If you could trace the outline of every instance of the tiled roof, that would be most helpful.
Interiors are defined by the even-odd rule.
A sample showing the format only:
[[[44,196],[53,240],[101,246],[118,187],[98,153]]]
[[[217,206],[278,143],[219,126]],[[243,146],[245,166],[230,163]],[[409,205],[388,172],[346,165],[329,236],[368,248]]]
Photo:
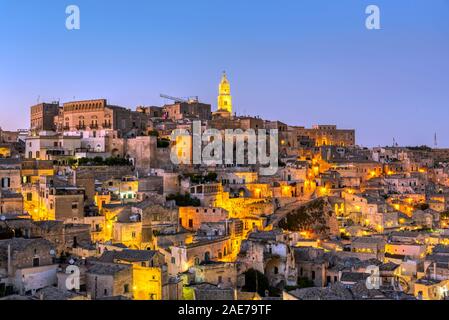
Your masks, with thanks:
[[[88,268],[88,273],[102,275],[113,275],[119,272],[129,269],[131,269],[131,265],[122,264],[110,263],[95,263]]]
[[[122,251],[105,251],[100,258],[101,261],[108,262],[112,262],[117,259],[126,261],[131,262],[138,262],[149,261],[159,252],[154,250],[124,250]]]

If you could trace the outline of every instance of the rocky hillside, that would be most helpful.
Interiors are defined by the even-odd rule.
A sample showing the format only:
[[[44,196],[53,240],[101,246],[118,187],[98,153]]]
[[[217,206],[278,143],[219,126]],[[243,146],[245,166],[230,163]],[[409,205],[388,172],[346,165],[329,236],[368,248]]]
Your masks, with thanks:
[[[338,235],[339,231],[336,215],[328,198],[324,197],[325,198],[319,198],[299,207],[294,209],[290,212],[282,219],[279,221],[278,226],[285,230],[296,231],[308,231],[313,233],[318,238],[326,238],[332,235]]]

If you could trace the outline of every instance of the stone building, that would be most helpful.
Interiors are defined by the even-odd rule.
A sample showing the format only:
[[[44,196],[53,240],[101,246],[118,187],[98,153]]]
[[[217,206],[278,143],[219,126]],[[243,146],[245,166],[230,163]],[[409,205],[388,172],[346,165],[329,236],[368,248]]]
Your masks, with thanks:
[[[41,131],[55,131],[56,129],[54,119],[59,113],[59,109],[60,107],[58,102],[51,103],[42,103],[35,105],[30,108],[31,115],[30,119],[31,121],[30,125],[31,131],[39,133]]]
[[[94,300],[110,297],[122,296],[130,298],[132,297],[133,285],[133,277],[132,266],[127,264],[107,263],[93,263],[88,269],[86,276],[86,288],[87,292],[91,297]]]
[[[198,300],[202,301],[211,300],[237,300],[237,291],[232,288],[222,288],[219,286],[207,283],[200,283],[202,284],[197,284],[189,286],[185,288],[184,296],[183,300]]]
[[[383,262],[385,255],[385,240],[380,237],[358,237],[353,239],[350,246],[351,254],[355,257],[359,258],[360,260],[377,259]]]
[[[193,267],[193,271],[195,275],[195,283],[208,283],[219,286],[222,288],[237,288],[237,267],[236,263],[226,262],[209,262],[197,265]]]
[[[355,146],[355,130],[351,130],[337,129],[337,125],[316,125],[309,129],[302,127],[295,127],[296,135],[299,142],[303,136],[313,139],[315,142],[315,146],[326,146],[330,145],[341,146]]]
[[[31,237],[40,237],[49,241],[53,244],[58,254],[62,253],[64,251],[66,253],[72,249],[83,243],[90,243],[91,239],[89,225],[83,224],[79,224],[65,223],[62,221],[49,220],[51,221],[33,221],[31,225]]]
[[[332,276],[328,269],[329,265],[328,261],[324,258],[324,250],[310,247],[300,247],[298,248],[294,248],[295,260],[298,274],[298,278],[306,278],[313,281],[314,285],[318,287],[324,287],[330,283],[334,283],[338,281],[338,272]]]
[[[56,275],[58,265],[54,263],[55,253],[54,246],[47,240],[38,238],[36,239],[12,238],[13,239],[0,240],[0,282],[7,286],[13,287],[13,289],[21,294],[31,294],[39,289],[56,284],[57,280]]]
[[[281,230],[275,230],[271,231],[250,233],[249,237],[242,242],[237,261],[240,267],[239,272],[242,273],[251,268],[257,270],[266,275],[269,280],[271,286],[278,287],[282,287],[286,285],[296,285],[297,277],[294,252],[286,243]]]
[[[15,213],[20,214],[24,212],[23,199],[23,198],[22,194],[8,191],[6,190],[4,191],[0,190],[0,215],[6,213]]]
[[[155,167],[157,160],[156,156],[157,142],[157,138],[153,136],[139,136],[131,139],[127,139],[126,144],[126,158],[132,161],[132,162],[138,171],[146,174],[150,171],[150,167]]]
[[[222,208],[200,207],[179,207],[179,224],[186,229],[192,231],[197,231],[203,222],[216,222],[223,221],[229,218],[229,214],[226,210]]]
[[[214,260],[220,261],[231,257],[234,250],[233,243],[228,235],[225,237],[221,237],[211,240],[205,240],[183,245],[173,246],[171,247],[169,252],[166,252],[166,259],[168,266],[169,274],[174,275],[187,271],[191,266],[198,265],[203,262],[208,262]]]
[[[133,296],[134,300],[160,300],[168,298],[169,290],[169,285],[167,269],[163,255],[157,251],[151,250],[125,250],[121,251],[105,251],[100,258],[100,261],[111,263],[131,265],[133,274],[132,280]]]
[[[211,119],[211,105],[198,102],[197,100],[190,100],[188,101],[177,101],[173,104],[169,104],[164,106],[163,108],[166,118],[175,121],[186,119],[197,120],[207,120]]]
[[[28,159],[49,160],[53,160],[64,157],[74,156],[76,151],[81,148],[81,136],[78,135],[74,136],[63,135],[52,132],[42,132],[38,135],[28,136],[25,141],[26,145],[25,154]]]
[[[67,187],[56,187],[49,185],[42,188],[43,196],[40,203],[45,203],[45,207],[47,219],[52,220],[60,220],[64,221],[77,222],[82,220],[84,216],[84,202],[85,192],[82,188],[66,186]]]
[[[116,131],[119,137],[133,132],[135,137],[139,133],[146,132],[148,117],[145,113],[133,111],[122,107],[109,105],[106,99],[95,99],[97,100],[76,101],[64,103],[62,111],[57,118],[57,125],[58,131],[96,131],[100,130],[112,131]]]
[[[20,192],[21,184],[21,162],[17,159],[0,159],[0,190],[7,191]]]

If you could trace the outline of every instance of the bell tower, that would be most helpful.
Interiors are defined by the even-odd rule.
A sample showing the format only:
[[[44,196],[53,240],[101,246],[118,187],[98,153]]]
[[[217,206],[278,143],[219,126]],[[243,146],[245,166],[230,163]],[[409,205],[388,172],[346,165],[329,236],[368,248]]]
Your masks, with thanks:
[[[219,86],[219,93],[217,101],[218,111],[224,111],[228,112],[232,115],[232,97],[230,93],[230,84],[228,80],[225,72],[223,72],[222,78],[220,83]]]

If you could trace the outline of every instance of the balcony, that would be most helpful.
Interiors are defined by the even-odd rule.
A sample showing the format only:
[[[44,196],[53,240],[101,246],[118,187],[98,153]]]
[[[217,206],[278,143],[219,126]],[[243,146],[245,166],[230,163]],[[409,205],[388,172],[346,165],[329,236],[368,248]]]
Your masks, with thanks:
[[[103,123],[102,126],[103,128],[108,129],[112,127],[111,123]]]
[[[78,130],[85,130],[86,128],[86,126],[84,125],[77,125],[76,128]]]
[[[99,125],[98,127],[98,124],[90,124],[89,128],[90,127],[92,129],[98,129]]]

